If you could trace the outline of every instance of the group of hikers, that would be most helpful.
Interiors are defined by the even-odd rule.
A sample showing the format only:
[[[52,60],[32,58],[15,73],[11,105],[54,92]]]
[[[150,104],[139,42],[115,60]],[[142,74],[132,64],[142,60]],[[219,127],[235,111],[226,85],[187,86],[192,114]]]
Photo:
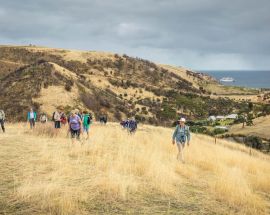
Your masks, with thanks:
[[[52,121],[54,121],[54,125],[55,129],[59,129],[62,125],[64,126],[68,123],[69,127],[68,130],[68,134],[70,133],[73,144],[76,137],[79,141],[81,132],[85,132],[87,135],[87,140],[89,137],[89,132],[90,126],[93,122],[92,114],[87,111],[81,112],[77,109],[71,111],[68,117],[62,110],[58,109],[52,114]],[[184,156],[183,152],[185,145],[189,146],[191,137],[189,127],[184,123],[186,122],[185,118],[180,118],[177,120],[177,124],[172,136],[172,144],[175,145],[176,143],[178,149],[177,160],[184,162]],[[134,133],[137,129],[137,123],[134,117],[131,119],[123,120],[120,124],[123,129],[127,129],[129,133]],[[33,129],[37,121],[37,113],[31,108],[27,115],[27,120],[30,124],[30,128]],[[6,119],[4,111],[0,109],[0,124],[3,132],[5,133],[5,121]],[[42,112],[39,119],[42,124],[46,123],[48,122],[48,118],[46,114]],[[106,124],[108,119],[106,115],[102,114],[99,118],[100,123]]]
[[[127,129],[128,132],[131,133],[131,134],[136,132],[137,128],[137,120],[136,122],[135,118],[129,119],[129,118],[126,120],[124,120],[120,122],[120,126],[121,125],[123,129]]]
[[[81,132],[85,132],[87,135],[87,139],[89,139],[89,130],[93,120],[92,115],[92,114],[87,111],[85,111],[81,112],[77,109],[71,111],[69,116],[67,116],[59,107],[52,115],[52,120],[54,123],[54,128],[59,130],[62,126],[66,126],[67,122],[69,126],[68,133],[69,134],[70,132],[73,143],[75,138],[80,139],[80,136]],[[27,114],[27,120],[30,124],[30,128],[33,129],[37,120],[37,113],[31,108],[29,112]],[[40,114],[40,118],[39,118],[41,123],[44,124],[48,122],[48,118],[46,114],[44,112]]]

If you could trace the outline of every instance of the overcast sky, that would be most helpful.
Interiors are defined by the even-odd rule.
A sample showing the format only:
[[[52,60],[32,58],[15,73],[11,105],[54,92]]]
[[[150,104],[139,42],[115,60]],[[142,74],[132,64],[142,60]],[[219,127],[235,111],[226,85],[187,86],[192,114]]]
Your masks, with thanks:
[[[199,70],[254,69],[270,70],[270,0],[264,0],[133,0],[28,0],[0,0],[0,44],[32,44],[53,47],[88,50],[97,50],[124,53],[162,63],[177,65]]]

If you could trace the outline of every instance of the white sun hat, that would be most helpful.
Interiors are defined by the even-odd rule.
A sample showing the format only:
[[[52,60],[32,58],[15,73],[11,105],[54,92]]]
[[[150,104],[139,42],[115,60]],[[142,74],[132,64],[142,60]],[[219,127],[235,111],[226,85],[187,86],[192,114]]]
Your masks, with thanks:
[[[185,118],[181,118],[177,121],[184,122],[186,122],[186,119]]]

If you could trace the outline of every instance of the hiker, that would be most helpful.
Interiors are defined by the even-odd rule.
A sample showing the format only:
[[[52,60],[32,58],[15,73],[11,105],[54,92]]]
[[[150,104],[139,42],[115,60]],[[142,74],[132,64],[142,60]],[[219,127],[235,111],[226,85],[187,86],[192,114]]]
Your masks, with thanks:
[[[120,123],[121,126],[124,130],[126,127],[126,120],[122,120]]]
[[[128,118],[124,123],[124,128],[127,129],[129,128],[130,119]]]
[[[75,114],[80,117],[81,121],[83,118],[83,114],[81,114],[79,109],[75,109]]]
[[[5,114],[3,110],[0,110],[0,123],[3,133],[5,133],[5,125],[4,127],[5,119]]]
[[[43,124],[47,122],[48,120],[47,115],[43,112],[40,116],[40,122]]]
[[[78,141],[80,138],[80,134],[81,130],[82,122],[80,118],[76,113],[74,109],[72,112],[71,110],[71,114],[69,118],[69,127],[71,135],[72,141],[73,144],[74,142],[75,137],[76,137]]]
[[[33,108],[30,108],[30,110],[27,115],[27,120],[30,124],[30,128],[33,129],[35,127],[35,123],[37,118],[37,113],[33,111]]]
[[[107,120],[107,116],[104,114],[100,116],[99,119],[99,120],[101,124],[105,124],[106,126]]]
[[[92,115],[86,111],[84,111],[83,114],[83,122],[82,120],[83,124],[83,132],[86,132],[87,136],[86,140],[87,139],[88,141],[89,137],[89,132],[90,126],[92,123]]]
[[[185,124],[186,121],[185,118],[180,118],[178,121],[178,125],[177,125],[175,130],[173,134],[172,141],[173,146],[176,142],[178,150],[177,159],[177,160],[181,160],[183,164],[184,163],[184,159],[183,150],[185,146],[186,141],[188,146],[189,146],[190,140],[190,134],[189,127],[186,125]]]
[[[103,115],[99,116],[99,120],[102,125],[103,121],[103,116],[101,116]]]
[[[67,122],[67,117],[65,113],[63,112],[62,111],[60,119],[61,123],[61,124],[65,126]]]
[[[71,113],[73,111],[71,111],[67,116],[67,122],[69,126]],[[69,137],[70,131],[70,126],[67,127],[69,127],[67,131],[67,137]]]
[[[79,111],[79,115],[81,119],[82,121],[83,119],[83,115],[84,115],[83,111]]]
[[[59,110],[58,109],[53,113],[53,117],[52,118],[54,122],[55,126],[56,129],[60,129],[61,127],[61,114]]]
[[[129,120],[128,127],[128,129],[131,134],[136,132],[137,128],[137,123],[135,119],[136,118],[131,118],[133,119]]]

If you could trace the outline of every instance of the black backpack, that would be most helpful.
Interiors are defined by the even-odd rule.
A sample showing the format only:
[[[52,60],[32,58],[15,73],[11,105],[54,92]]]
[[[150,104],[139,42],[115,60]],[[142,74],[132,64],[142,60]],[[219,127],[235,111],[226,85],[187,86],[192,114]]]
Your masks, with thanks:
[[[93,117],[89,115],[87,121],[88,126],[91,122],[92,118]]]

